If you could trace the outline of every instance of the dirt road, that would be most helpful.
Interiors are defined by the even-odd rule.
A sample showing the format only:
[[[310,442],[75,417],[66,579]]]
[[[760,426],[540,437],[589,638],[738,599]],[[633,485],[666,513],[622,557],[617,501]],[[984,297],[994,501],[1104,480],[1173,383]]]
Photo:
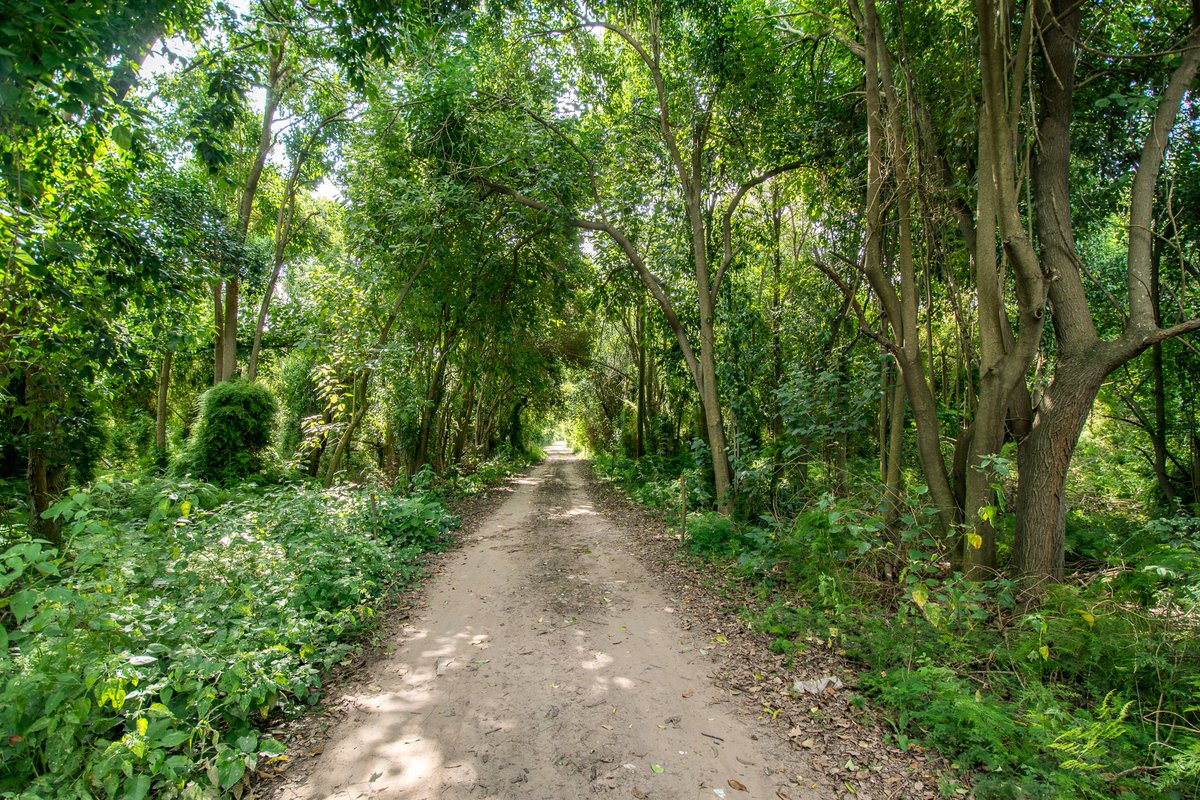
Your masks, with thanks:
[[[670,598],[634,555],[624,532],[601,516],[588,492],[587,464],[561,452],[527,473],[502,507],[475,532],[426,589],[426,604],[395,644],[394,655],[375,664],[364,689],[353,697],[354,709],[334,730],[308,777],[282,785],[275,800],[322,798],[544,798],[551,800],[600,796],[648,798],[814,798],[787,778],[808,771],[795,753],[746,718],[708,678],[713,664],[699,650],[706,643],[679,629]]]

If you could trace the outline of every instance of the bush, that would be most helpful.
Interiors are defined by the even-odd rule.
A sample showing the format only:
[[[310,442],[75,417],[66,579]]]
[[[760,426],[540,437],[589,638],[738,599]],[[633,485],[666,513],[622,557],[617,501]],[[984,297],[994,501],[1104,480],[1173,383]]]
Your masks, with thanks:
[[[704,512],[696,515],[689,515],[687,523],[688,536],[684,543],[691,551],[710,557],[729,557],[737,555],[745,546],[745,541],[734,522],[729,518],[713,512]]]
[[[456,520],[435,498],[340,490],[321,492],[294,487],[239,493],[206,511],[201,504],[217,498],[205,484],[162,485],[148,516],[134,519],[116,509],[130,498],[128,485],[76,492],[55,506],[71,545],[64,556],[27,537],[0,546],[0,708],[5,747],[0,747],[0,797],[34,799],[240,796],[245,775],[264,760],[281,756],[284,747],[262,733],[270,714],[303,706],[318,697],[321,671],[343,659],[356,639],[374,624],[376,608],[419,576],[421,551],[445,548]]]
[[[976,583],[948,571],[930,522],[932,514],[920,492],[909,498],[891,526],[871,498],[826,498],[789,521],[764,517],[762,526],[744,525],[708,512],[689,513],[685,548],[758,581],[761,601],[745,611],[755,628],[772,636],[771,649],[789,657],[820,640],[864,666],[860,686],[892,724],[902,749],[919,740],[937,748],[967,774],[978,800],[1061,800],[1106,797],[1200,798],[1200,640],[1194,627],[1200,595],[1200,522],[1184,517],[1086,530],[1108,561],[1111,568],[1085,583],[1050,587],[1035,608],[1019,605],[1016,584],[1002,576]],[[602,455],[595,468],[621,482],[632,497],[652,504],[652,461]]]
[[[217,385],[204,394],[201,400],[200,420],[188,451],[182,459],[182,471],[206,481],[228,486],[240,482],[264,467],[262,455],[270,441],[277,404],[271,392],[259,383],[231,380]]]

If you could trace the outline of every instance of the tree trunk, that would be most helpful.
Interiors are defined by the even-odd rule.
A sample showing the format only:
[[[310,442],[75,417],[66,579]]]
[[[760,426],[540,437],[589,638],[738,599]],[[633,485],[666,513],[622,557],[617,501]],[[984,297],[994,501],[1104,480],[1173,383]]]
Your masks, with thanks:
[[[421,419],[417,443],[412,462],[411,471],[413,475],[426,465],[432,435],[434,421],[441,404],[444,394],[445,372],[449,355],[454,347],[454,335],[451,334],[438,359],[428,387]]]
[[[323,427],[318,435],[318,439],[315,445],[311,448],[306,471],[309,476],[315,478],[318,476],[320,469],[320,463],[326,447],[328,439],[328,434],[326,428],[332,421],[332,416],[329,409],[322,410],[322,423]]]
[[[1066,499],[1065,490],[1071,460],[1080,435],[1108,370],[1095,359],[1085,356],[1080,361],[1064,360],[1059,362],[1054,377],[1041,399],[1033,429],[1021,445],[1018,456],[1019,481],[1016,505],[1016,524],[1012,566],[1017,574],[1035,581],[1060,581],[1064,573]]]
[[[454,440],[452,451],[452,461],[457,464],[461,462],[465,451],[466,442],[474,420],[473,414],[475,406],[476,379],[473,375],[469,381],[465,397],[461,405],[461,416]]]
[[[522,399],[514,405],[510,415],[509,428],[507,437],[510,446],[515,452],[520,452],[523,448],[521,413],[525,404],[526,400]]]
[[[893,528],[900,515],[904,455],[903,450],[903,440],[906,403],[906,394],[903,383],[899,383],[893,387],[890,408],[885,478],[886,513],[885,520],[888,527]]]
[[[169,350],[163,353],[161,360],[156,410],[156,437],[155,441],[156,453],[156,461],[161,461],[164,467],[167,454],[167,430],[168,396],[173,357],[173,353]]]
[[[29,426],[30,436],[27,454],[27,478],[30,514],[30,530],[32,535],[58,546],[62,543],[62,523],[60,519],[47,519],[42,516],[64,493],[66,486],[66,466],[62,432],[61,406],[64,399],[61,387],[38,366],[28,366],[25,375],[25,404],[29,411]]]
[[[276,221],[273,266],[271,275],[261,301],[247,368],[247,380],[256,381],[262,339],[268,313],[282,268],[286,249],[292,238],[299,178],[308,159],[319,140],[323,130],[332,123],[343,118],[344,109],[325,117],[311,134],[291,165],[283,196],[281,199]]]
[[[238,210],[237,225],[238,238],[243,244],[247,240],[254,200],[265,164],[274,143],[273,124],[280,97],[280,84],[284,74],[283,59],[286,48],[286,38],[281,38],[270,54],[269,61],[262,124],[256,152],[242,189]],[[237,332],[237,315],[239,300],[239,276],[235,274],[226,278],[224,341],[222,371],[222,380],[228,380],[234,377],[236,372]]]
[[[1176,502],[1176,494],[1166,468],[1168,455],[1167,444],[1168,425],[1163,354],[1163,346],[1160,342],[1151,348],[1151,363],[1153,382],[1152,388],[1154,403],[1153,457],[1153,469],[1167,508],[1174,509]],[[1151,301],[1153,308],[1155,327],[1161,327],[1160,295],[1161,291],[1161,281],[1160,272],[1163,243],[1162,237],[1156,237],[1151,264]]]
[[[239,279],[236,275],[225,280],[226,286],[224,316],[224,328],[221,371],[223,382],[236,377],[236,372],[238,316]]]
[[[863,271],[879,299],[893,332],[889,348],[899,368],[916,427],[918,455],[932,501],[939,511],[936,526],[944,545],[949,550],[958,512],[941,449],[937,404],[929,385],[921,352],[916,283],[912,253],[910,200],[906,199],[900,217],[902,231],[898,294],[894,277],[884,272],[883,258],[885,177],[883,168],[888,126],[884,124],[884,94],[890,94],[891,127],[894,135],[892,150],[901,197],[911,198],[907,151],[890,69],[890,57],[883,39],[873,0],[865,0],[859,21],[865,44],[865,63],[868,158],[866,197],[866,238]]]
[[[363,369],[358,378],[354,390],[354,410],[350,421],[340,437],[329,462],[323,482],[324,488],[331,488],[355,433],[365,415],[367,408],[367,397],[372,369],[368,367]]]
[[[223,297],[224,289],[222,280],[216,280],[212,288],[212,295],[214,326],[214,371],[213,386],[226,380],[223,374],[225,331]]]
[[[636,344],[638,372],[636,434],[635,447],[635,458],[641,458],[645,452],[646,381],[646,352],[644,311],[639,297],[636,315]]]

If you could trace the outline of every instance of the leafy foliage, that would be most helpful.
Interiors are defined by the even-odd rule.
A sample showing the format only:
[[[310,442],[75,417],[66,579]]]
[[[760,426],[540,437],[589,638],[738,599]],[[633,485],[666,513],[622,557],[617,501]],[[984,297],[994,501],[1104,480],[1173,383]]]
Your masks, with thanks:
[[[263,452],[271,440],[277,404],[273,394],[263,384],[234,380],[220,383],[202,396],[200,420],[188,452],[181,461],[182,470],[200,479],[224,485],[231,485],[248,477],[263,467]]]
[[[0,725],[11,735],[0,759],[0,791],[13,798],[182,796],[234,788],[257,765],[284,753],[281,745],[261,732],[272,715],[302,707],[319,696],[321,672],[340,660],[372,624],[378,606],[420,577],[420,553],[445,548],[457,521],[436,498],[341,490],[324,493],[288,487],[229,495],[207,484],[165,482],[156,484],[101,484],[61,501],[52,512],[64,519],[71,545],[63,556],[30,539],[8,539],[0,575],[0,633],[7,642],[0,664]],[[126,511],[151,499],[148,515]]]

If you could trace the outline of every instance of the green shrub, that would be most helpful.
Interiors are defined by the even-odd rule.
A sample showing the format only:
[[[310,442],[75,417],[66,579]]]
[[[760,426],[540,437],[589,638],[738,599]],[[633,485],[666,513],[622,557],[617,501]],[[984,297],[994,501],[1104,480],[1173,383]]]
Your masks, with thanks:
[[[116,484],[75,493],[55,506],[70,544],[63,555],[27,539],[10,542],[0,552],[0,726],[6,740],[0,751],[0,796],[24,800],[239,795],[247,772],[284,749],[262,732],[269,715],[305,706],[319,695],[321,671],[344,658],[356,639],[374,624],[376,610],[391,594],[419,577],[421,551],[446,547],[455,519],[436,499],[374,492],[277,487],[255,492],[218,492],[207,484]],[[142,503],[155,485],[158,493],[146,517],[116,511],[134,495]]]
[[[277,404],[270,390],[259,383],[231,380],[219,384],[206,392],[201,400],[200,421],[181,465],[184,472],[204,480],[223,485],[231,485],[241,481],[264,467],[263,453],[270,441]]]
[[[921,738],[945,752],[956,754],[960,766],[969,768],[979,766],[995,769],[1007,765],[1009,751],[1015,748],[1020,729],[1005,706],[990,694],[984,694],[947,667],[927,665],[911,669],[900,669],[886,674],[866,673],[863,677],[863,687],[877,691],[879,697],[896,711],[895,728],[901,733],[913,733],[914,729]]]
[[[692,551],[709,557],[720,556],[729,557],[737,555],[745,546],[745,540],[732,519],[713,512],[702,512],[688,516],[686,546]]]

